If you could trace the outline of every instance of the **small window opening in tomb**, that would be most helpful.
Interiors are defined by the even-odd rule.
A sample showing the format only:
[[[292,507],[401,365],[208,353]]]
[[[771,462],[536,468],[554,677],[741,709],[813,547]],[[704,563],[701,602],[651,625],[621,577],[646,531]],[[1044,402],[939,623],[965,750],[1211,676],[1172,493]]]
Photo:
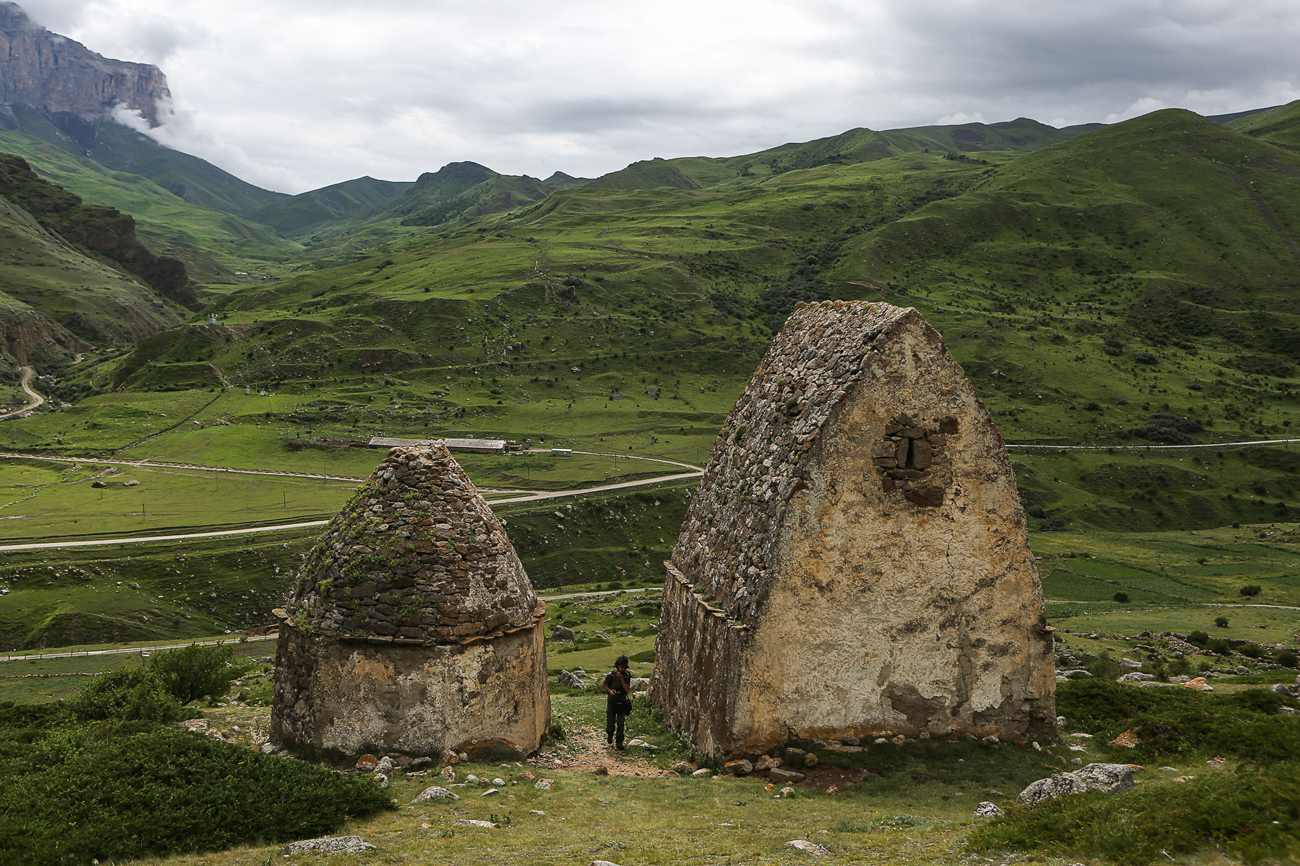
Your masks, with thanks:
[[[925,507],[939,507],[943,503],[945,491],[949,481],[945,452],[949,436],[957,432],[957,419],[943,418],[934,430],[920,425],[909,416],[901,415],[886,425],[884,438],[874,449],[873,458],[885,493],[897,493],[914,505]]]

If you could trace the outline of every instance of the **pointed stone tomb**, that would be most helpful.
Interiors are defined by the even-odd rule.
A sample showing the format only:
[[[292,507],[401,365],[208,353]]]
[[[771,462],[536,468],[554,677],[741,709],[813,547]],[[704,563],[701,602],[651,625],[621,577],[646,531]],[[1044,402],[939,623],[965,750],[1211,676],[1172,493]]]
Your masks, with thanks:
[[[800,306],[779,333],[722,429],[670,560],[650,699],[702,753],[725,756],[763,753],[792,739],[965,733],[1054,740],[1055,736],[1053,655],[1037,568],[1028,548],[1024,517],[1001,435],[941,338],[916,311],[882,304],[839,301]]]
[[[281,616],[272,713],[272,741],[321,753],[395,752],[416,755],[439,755],[444,749],[531,753],[549,728],[549,697],[542,622],[544,609],[501,525],[444,445],[436,442],[426,446],[395,448],[333,521],[307,558],[294,591]]]

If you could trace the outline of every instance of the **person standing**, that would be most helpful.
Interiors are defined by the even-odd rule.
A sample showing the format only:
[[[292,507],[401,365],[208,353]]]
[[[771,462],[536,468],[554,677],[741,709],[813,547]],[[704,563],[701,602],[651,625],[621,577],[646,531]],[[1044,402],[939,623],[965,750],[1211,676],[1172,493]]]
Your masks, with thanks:
[[[631,703],[629,695],[630,687],[630,677],[628,671],[628,658],[624,655],[616,659],[614,669],[606,675],[602,685],[607,693],[607,713],[606,724],[607,744],[615,744],[619,751],[624,750],[625,720],[631,709]]]

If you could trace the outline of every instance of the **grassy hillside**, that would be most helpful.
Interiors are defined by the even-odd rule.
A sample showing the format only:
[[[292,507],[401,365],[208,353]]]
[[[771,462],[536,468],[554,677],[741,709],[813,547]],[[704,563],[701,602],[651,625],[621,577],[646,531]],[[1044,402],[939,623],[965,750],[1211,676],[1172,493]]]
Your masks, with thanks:
[[[858,128],[837,135],[802,143],[790,143],[756,153],[726,158],[691,157],[668,160],[670,166],[679,170],[697,185],[706,186],[827,165],[848,165],[914,153],[957,153],[991,151],[1027,152],[1064,141],[1102,126],[1094,124],[1059,129],[1025,118],[990,124],[978,123],[920,127],[881,131]]]
[[[265,190],[248,183],[202,159],[165,147],[147,136],[110,120],[86,121],[75,115],[59,114],[52,119],[41,112],[26,106],[16,106],[13,112],[17,131],[41,139],[74,155],[86,157],[110,170],[135,174],[146,178],[190,204],[247,218],[262,208],[287,198],[286,194]]]
[[[1228,126],[1237,131],[1292,150],[1300,149],[1300,99],[1286,105],[1277,107],[1264,112],[1256,113],[1229,122]]]
[[[283,235],[290,236],[302,235],[321,225],[347,221],[366,216],[389,205],[413,187],[414,183],[385,181],[364,177],[300,194],[262,209],[255,214],[256,221],[271,226]]]
[[[391,242],[367,257],[232,295],[216,307],[220,325],[192,324],[153,339],[134,354],[86,368],[87,384],[130,391],[229,384],[284,394],[280,418],[316,435],[493,434],[611,445],[703,459],[718,423],[794,302],[829,297],[862,297],[917,307],[942,331],[1011,441],[1065,442],[1202,441],[1284,434],[1297,417],[1295,309],[1300,158],[1187,112],[1161,112],[1028,154],[913,154],[846,166],[827,165],[705,190],[577,188],[559,191],[532,205],[463,226]]]
[[[1300,161],[1295,154],[1214,124],[1188,112],[1166,111],[1129,121],[1029,155],[983,176],[961,195],[934,202],[852,242],[830,273],[847,280],[867,278],[889,299],[917,305],[943,333],[985,395],[1009,438],[1073,442],[1122,441],[1125,431],[1149,430],[1153,413],[1191,419],[1208,437],[1281,436],[1296,417],[1297,300],[1300,295],[1300,206],[1296,195]]]
[[[134,216],[138,233],[156,253],[182,259],[195,279],[219,287],[249,281],[235,275],[235,271],[257,271],[284,261],[300,252],[301,246],[278,237],[273,230],[228,213],[191,204],[142,175],[108,169],[87,158],[72,153],[39,138],[19,132],[0,130],[0,151],[23,156],[42,177],[93,204],[112,207]]]
[[[82,240],[94,233],[101,246],[134,240],[111,211],[84,207],[64,191],[37,179],[19,158],[0,159],[0,248],[6,252],[0,259],[0,306],[5,310],[0,326],[4,330],[5,352],[21,362],[51,363],[69,360],[71,353],[89,345],[124,345],[181,321],[178,307],[102,257],[78,247],[52,230],[55,226]],[[148,256],[148,251],[134,244],[138,252]]]

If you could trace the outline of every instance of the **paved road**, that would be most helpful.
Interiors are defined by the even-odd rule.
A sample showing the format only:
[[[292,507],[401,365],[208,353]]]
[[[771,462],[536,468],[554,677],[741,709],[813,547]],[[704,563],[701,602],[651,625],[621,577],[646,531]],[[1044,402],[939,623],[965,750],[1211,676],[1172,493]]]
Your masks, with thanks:
[[[34,368],[26,366],[19,367],[22,372],[20,386],[30,399],[26,406],[0,415],[0,420],[21,416],[41,406],[45,401],[45,397],[32,389],[29,384],[34,377]]]
[[[136,536],[87,540],[70,540],[0,545],[0,552],[101,546],[233,536],[323,526],[327,524],[329,520],[316,520],[291,523],[246,527],[236,529],[162,535]],[[565,491],[542,491],[489,501],[489,506],[584,496],[698,477],[703,474],[702,470],[691,472]]]

